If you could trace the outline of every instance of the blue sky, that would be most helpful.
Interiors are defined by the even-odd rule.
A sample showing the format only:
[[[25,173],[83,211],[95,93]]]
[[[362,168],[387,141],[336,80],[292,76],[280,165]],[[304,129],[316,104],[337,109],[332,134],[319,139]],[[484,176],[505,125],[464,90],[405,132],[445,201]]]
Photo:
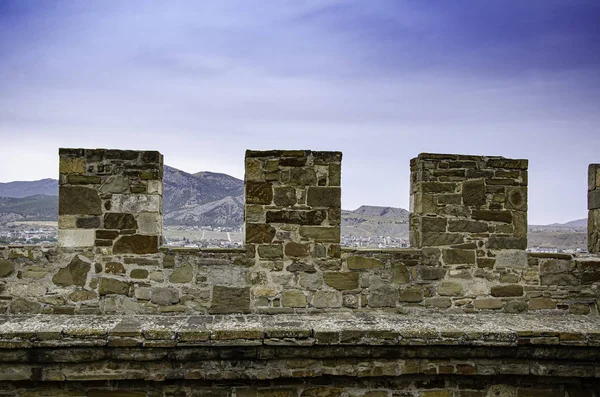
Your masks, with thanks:
[[[167,164],[191,172],[210,170],[242,177],[244,149],[296,148],[343,151],[343,208],[353,209],[363,204],[408,207],[409,159],[421,152],[480,154],[530,159],[529,223],[562,222],[586,216],[587,164],[600,161],[600,2],[595,0],[409,1],[243,1],[0,1],[0,182],[57,177],[57,147],[101,147],[161,150]]]

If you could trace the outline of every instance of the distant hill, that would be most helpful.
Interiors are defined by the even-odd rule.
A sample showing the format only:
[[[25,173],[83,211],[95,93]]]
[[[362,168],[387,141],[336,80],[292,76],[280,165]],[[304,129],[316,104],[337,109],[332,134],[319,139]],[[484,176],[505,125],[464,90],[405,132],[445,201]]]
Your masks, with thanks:
[[[0,223],[13,221],[36,220],[57,220],[58,206],[57,196],[39,195],[24,197],[0,197]]]
[[[58,184],[56,179],[45,179],[34,181],[19,181],[4,183],[0,183],[0,197],[5,197],[20,198],[39,195],[54,196],[58,196]]]
[[[350,213],[371,216],[396,217],[407,218],[409,213],[407,210],[401,208],[391,207],[376,206],[362,205],[357,209],[353,211],[347,211]]]
[[[408,239],[408,218],[409,212],[405,209],[394,207],[372,206],[364,205],[353,211],[342,210],[342,235],[349,237],[363,237],[386,236]]]

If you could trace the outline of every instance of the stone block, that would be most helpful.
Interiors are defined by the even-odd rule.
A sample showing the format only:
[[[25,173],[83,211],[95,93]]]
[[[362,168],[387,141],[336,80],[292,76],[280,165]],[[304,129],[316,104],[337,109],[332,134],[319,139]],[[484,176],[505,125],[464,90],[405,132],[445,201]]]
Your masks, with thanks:
[[[297,243],[292,241],[285,244],[284,252],[285,250],[285,255],[295,257],[304,257],[310,255],[310,244]]]
[[[148,270],[144,269],[133,269],[130,273],[130,277],[133,279],[145,279],[147,278],[149,273]]]
[[[504,306],[502,301],[503,300],[490,298],[491,299],[477,299],[473,301],[473,306],[477,309],[500,309]]]
[[[541,297],[541,298],[531,298],[528,304],[528,309],[531,310],[541,310],[556,309],[556,301],[550,298],[545,298]]]
[[[395,307],[397,302],[398,297],[398,293],[396,288],[390,285],[381,283],[378,285],[373,285],[369,288],[369,292],[368,301],[369,307],[375,308],[388,307]]]
[[[102,277],[99,284],[98,291],[100,295],[114,294],[125,295],[129,293],[130,286],[127,282],[111,278]]]
[[[298,290],[285,290],[282,294],[282,305],[285,307],[299,308],[303,308],[307,306],[306,297],[303,292],[304,291]]]
[[[324,210],[281,210],[279,211],[268,211],[266,214],[266,219],[267,223],[281,223],[307,225],[320,225],[327,217],[327,212]]]
[[[525,250],[527,247],[527,238],[523,237],[501,236],[491,236],[488,241],[488,248],[496,250],[514,250],[512,249]]]
[[[591,210],[600,209],[600,189],[596,189],[596,190],[588,192],[588,210]]]
[[[268,205],[272,203],[273,199],[273,189],[271,183],[267,182],[261,182],[247,181],[245,185],[245,197],[246,203],[251,204],[257,204]]]
[[[5,259],[0,258],[0,277],[7,277],[13,274],[15,269],[15,266],[13,262]]]
[[[448,232],[458,232],[479,233],[483,233],[487,232],[489,227],[486,222],[479,221],[475,221],[463,219],[456,220],[448,220]]]
[[[358,288],[359,284],[359,274],[355,272],[325,272],[324,277],[325,283],[329,286],[334,288],[338,290],[353,290]]]
[[[246,240],[245,238],[246,243],[255,243],[259,244],[264,243],[271,243],[275,237],[275,229],[271,226],[267,224],[255,223],[247,223],[245,233]]]
[[[421,220],[421,230],[423,233],[432,232],[446,232],[447,226],[447,219],[440,217],[422,217]]]
[[[409,303],[417,303],[423,301],[424,297],[423,287],[416,285],[412,286],[409,286],[400,290],[399,295],[399,301]]]
[[[95,230],[91,229],[67,229],[63,230],[58,230],[58,245],[61,247],[93,247],[95,240]]]
[[[70,173],[83,174],[85,171],[85,158],[71,158],[61,157],[59,163],[59,173]]]
[[[391,266],[392,274],[391,283],[396,284],[405,284],[409,283],[410,279],[410,273],[407,267],[402,263],[392,263]]]
[[[491,295],[495,297],[506,297],[523,296],[523,286],[516,284],[509,284],[507,285],[497,285],[491,287]]]
[[[52,279],[53,283],[60,286],[78,286],[82,287],[85,286],[87,280],[87,276],[91,268],[91,264],[82,260],[77,254],[66,267],[60,269]]]
[[[513,269],[523,269],[529,267],[528,260],[528,254],[523,250],[502,250],[496,253],[495,261],[496,267],[501,267]]]
[[[40,313],[42,308],[41,304],[37,302],[22,298],[18,298],[13,300],[10,304],[10,313],[15,314],[33,314]]]
[[[341,206],[341,188],[337,187],[308,187],[307,196],[307,205],[314,207],[333,207],[337,208]]]
[[[376,269],[385,267],[384,265],[379,259],[375,258],[366,257],[360,256],[351,256],[347,258],[347,264],[349,269],[354,270]]]
[[[476,180],[467,180],[463,182],[462,187],[462,196],[463,204],[467,206],[481,206],[486,204],[486,191],[485,184],[483,179]]]
[[[192,281],[194,272],[193,273],[193,268],[191,264],[184,264],[173,270],[168,280],[172,283],[188,283]]]
[[[273,201],[275,205],[282,207],[289,207],[294,206],[297,202],[296,189],[292,187],[274,187],[274,194]]]
[[[527,211],[527,189],[524,187],[512,187],[507,189],[506,199],[505,204],[505,209],[512,209],[520,211]]]
[[[258,246],[258,253],[260,258],[271,259],[277,259],[283,257],[283,247],[279,244],[273,244],[269,245],[262,245]]]
[[[421,239],[421,246],[427,246],[431,247],[446,246],[451,245],[460,244],[464,242],[464,238],[463,234],[457,233],[423,233]]]
[[[340,243],[340,227],[330,227],[308,226],[300,226],[300,235],[305,238],[313,240],[317,242],[321,242]]]
[[[528,166],[528,160],[524,159],[514,159],[496,158],[492,158],[487,160],[487,166],[494,168],[512,169],[523,170],[527,170]]]
[[[84,175],[74,174],[71,174],[67,175],[67,183],[74,185],[83,185],[100,184],[102,179],[98,176],[94,175]]]
[[[455,249],[442,249],[442,255],[445,265],[456,264],[476,264],[476,259],[475,250]]]
[[[463,286],[459,283],[447,281],[444,281],[439,284],[437,291],[439,295],[444,296],[462,296],[464,293]]]
[[[246,287],[241,288],[218,286],[214,286],[212,292],[212,298],[210,310],[208,311],[212,314],[250,313],[250,289]]]
[[[113,247],[113,254],[149,254],[158,252],[159,244],[159,240],[158,236],[140,235],[135,234],[133,235],[125,235],[120,237],[115,243]]]
[[[138,227],[138,225],[133,214],[125,213],[106,213],[104,216],[104,228],[107,229],[130,230],[136,230]]]
[[[151,289],[150,299],[152,303],[159,305],[166,305],[175,304],[179,302],[179,290],[172,288],[156,287]],[[145,290],[144,292],[140,291],[143,300],[147,296]]]
[[[97,191],[91,188],[79,186],[59,186],[59,215],[98,215],[102,214],[102,203]]]
[[[148,212],[161,213],[161,199],[159,195],[137,194],[113,194],[111,198],[111,211],[114,212],[138,214],[144,212]]]
[[[299,168],[292,168],[289,173],[289,177],[288,184],[294,186],[315,186],[317,183],[317,179],[315,171],[313,169]]]
[[[138,233],[146,235],[162,235],[162,215],[158,213],[141,213],[137,215]]]
[[[342,306],[342,296],[341,292],[335,291],[316,291],[313,298],[313,306],[316,308],[338,308]]]
[[[96,229],[101,227],[101,218],[99,217],[78,217],[76,220],[76,228],[91,229]]]
[[[482,210],[472,210],[472,218],[476,220],[490,221],[508,223],[512,223],[513,218],[511,211],[504,211]]]

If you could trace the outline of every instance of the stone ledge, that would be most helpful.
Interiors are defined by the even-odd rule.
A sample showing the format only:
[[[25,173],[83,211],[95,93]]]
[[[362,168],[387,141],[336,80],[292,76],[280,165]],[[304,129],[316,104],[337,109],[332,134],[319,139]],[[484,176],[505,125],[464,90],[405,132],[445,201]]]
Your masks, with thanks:
[[[382,345],[413,346],[491,346],[504,347],[527,346],[581,346],[600,347],[600,317],[492,314],[431,316],[416,318],[400,315],[375,313],[337,313],[333,315],[242,315],[220,316],[108,316],[28,315],[3,316],[0,320],[0,349],[14,349],[42,347],[118,346],[122,343],[132,346],[155,346],[161,344],[169,347],[197,345],[202,346],[252,346],[276,344],[282,346],[344,345],[377,346]]]

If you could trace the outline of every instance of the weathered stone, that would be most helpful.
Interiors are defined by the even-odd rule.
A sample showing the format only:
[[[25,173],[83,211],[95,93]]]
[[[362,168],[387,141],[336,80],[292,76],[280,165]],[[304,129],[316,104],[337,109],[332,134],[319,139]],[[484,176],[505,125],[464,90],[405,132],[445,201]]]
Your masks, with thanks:
[[[112,240],[118,237],[119,236],[119,232],[115,230],[96,230],[96,234],[95,235],[96,239],[105,239]]]
[[[464,294],[462,285],[458,283],[448,281],[444,281],[439,283],[438,290],[438,294],[442,296],[461,296]]]
[[[15,269],[14,263],[8,260],[0,258],[0,277],[6,277],[12,275]]]
[[[528,226],[527,221],[527,212],[521,211],[513,211],[513,234],[517,237],[527,237]]]
[[[221,286],[213,286],[211,306],[209,310],[211,314],[250,313],[250,289],[246,287],[242,288],[227,287]]]
[[[179,302],[179,291],[173,288],[156,287],[151,289],[151,297],[150,299],[152,303],[159,305],[166,305],[175,304]]]
[[[498,299],[477,299],[473,301],[473,306],[477,309],[500,309],[504,306],[502,300]]]
[[[117,274],[121,274],[125,273],[125,269],[123,265],[121,263],[117,262],[108,262],[105,267],[105,272],[108,273]]]
[[[532,298],[534,299],[530,299],[528,306],[529,310],[539,310],[552,309],[556,309],[556,303],[553,299],[549,298]]]
[[[308,187],[307,192],[307,205],[315,207],[341,207],[341,189],[338,187]]]
[[[316,291],[313,298],[313,306],[317,308],[338,308],[342,306],[342,296],[341,292],[335,291]]]
[[[283,257],[283,247],[279,244],[274,244],[270,245],[262,245],[258,246],[258,251],[259,257],[268,259],[281,258]]]
[[[504,310],[507,313],[521,313],[527,310],[527,303],[523,301],[511,301],[506,303]]]
[[[391,282],[395,284],[405,284],[409,283],[410,279],[410,275],[409,271],[406,266],[402,263],[392,263],[391,267],[392,275]]]
[[[40,303],[22,298],[17,298],[10,303],[10,313],[17,314],[33,314],[41,312],[42,306]]]
[[[399,301],[402,302],[414,303],[421,302],[424,298],[423,287],[416,285],[415,286],[411,286],[401,289],[399,295]]]
[[[448,220],[448,231],[453,232],[459,232],[480,233],[484,233],[488,231],[488,224],[484,222],[460,219],[458,220]]]
[[[307,273],[299,273],[298,283],[301,287],[310,290],[316,290],[321,288],[323,284],[323,274]]]
[[[73,285],[82,287],[86,285],[87,275],[91,268],[90,263],[83,261],[77,254],[66,267],[60,269],[52,279],[53,283],[60,286],[71,286]]]
[[[527,247],[527,238],[522,237],[502,236],[491,236],[488,241],[488,249],[505,250],[509,250],[514,249],[525,250]]]
[[[292,241],[285,244],[285,255],[289,256],[300,257],[308,256],[310,253],[310,245],[306,244],[298,243]],[[324,256],[326,255],[321,255]]]
[[[114,294],[123,295],[128,295],[130,286],[127,282],[115,279],[102,277],[100,280],[98,291],[100,295]]]
[[[510,209],[521,211],[527,211],[527,189],[524,187],[512,187],[507,189],[505,208]]]
[[[79,290],[75,291],[69,295],[69,299],[74,302],[87,301],[92,300],[96,300],[98,297],[97,293],[93,291],[83,290]]]
[[[369,295],[368,299],[369,307],[377,308],[384,307],[395,307],[397,302],[398,296],[397,290],[392,286],[381,283],[378,285],[372,285],[369,289]]]
[[[425,233],[426,232],[446,232],[447,224],[447,219],[440,217],[422,217],[421,220],[421,231]]]
[[[516,284],[510,284],[508,285],[497,285],[491,287],[491,295],[495,297],[504,297],[523,296],[523,286]]]
[[[80,218],[77,218],[76,223],[76,227],[79,228],[90,229],[99,228],[101,225],[101,219],[98,217],[84,217]]]
[[[71,247],[75,248],[80,247],[90,247],[94,246],[95,238],[95,230],[91,229],[70,229],[62,230],[58,229],[58,245],[62,247]]]
[[[267,211],[266,218],[267,223],[281,223],[307,225],[320,225],[327,217],[327,212],[324,210],[284,210],[280,211]]]
[[[134,215],[127,213],[106,213],[104,216],[104,228],[106,229],[133,230],[137,229],[138,225],[135,219]]]
[[[462,187],[462,194],[463,204],[467,206],[483,206],[486,202],[486,193],[485,184],[483,179],[476,180],[467,180],[463,182]]]
[[[289,207],[295,205],[297,202],[296,189],[292,187],[274,187],[274,194],[273,201],[275,205],[282,207]]]
[[[419,269],[419,273],[421,280],[436,280],[443,279],[446,274],[446,269],[441,267],[427,266],[421,266]]]
[[[309,263],[297,261],[293,262],[287,266],[286,270],[289,272],[295,273],[300,272],[312,273],[316,272],[316,270],[313,263]]]
[[[187,283],[192,281],[193,277],[193,269],[192,265],[188,264],[184,264],[174,270],[170,276],[169,281],[173,283]]]
[[[246,203],[251,204],[271,204],[273,197],[273,189],[271,183],[267,182],[261,182],[247,181],[245,185],[245,197]]]
[[[144,269],[133,269],[130,274],[130,277],[133,279],[146,279],[148,276],[148,270]]]
[[[271,243],[275,237],[275,229],[268,224],[264,224],[246,223],[246,243],[258,243],[256,244],[265,243]]]
[[[69,174],[68,176],[67,174],[67,183],[75,185],[100,184],[101,180],[100,176],[90,175]]]
[[[291,168],[289,175],[289,184],[295,186],[312,186],[316,185],[317,181],[316,174],[313,169],[297,168]]]
[[[245,158],[245,181],[262,181],[262,173],[260,169],[260,160],[252,158]]]
[[[306,297],[303,292],[304,291],[298,290],[285,290],[282,294],[282,305],[285,307],[299,308],[303,308],[307,305],[306,301]]]
[[[448,308],[452,306],[452,301],[448,298],[442,298],[436,297],[438,298],[431,298],[427,299],[425,303],[428,305],[438,308],[444,309]]]
[[[429,182],[423,182],[422,185],[423,193],[454,193],[457,188],[457,183]]]
[[[479,210],[472,210],[472,218],[476,220],[492,221],[499,222],[508,223],[512,223],[512,211],[501,211]]]
[[[159,195],[137,194],[113,194],[111,198],[111,211],[119,213],[128,213],[137,214],[145,212],[159,213],[161,209],[161,199]]]
[[[591,210],[600,209],[600,189],[596,189],[598,190],[589,191],[588,194],[588,210]]]
[[[349,269],[354,270],[372,269],[383,268],[384,264],[380,260],[376,258],[365,257],[361,256],[351,256],[347,258],[347,264]]]
[[[314,241],[323,242],[340,243],[340,227],[330,227],[308,226],[300,226],[300,235],[303,237],[314,240]]]
[[[326,284],[338,290],[350,290],[357,289],[358,287],[359,274],[355,272],[324,272],[324,279]]]
[[[67,158],[61,156],[59,163],[59,173],[70,173],[83,174],[85,171],[85,160],[82,158]]]
[[[476,264],[476,259],[475,250],[451,249],[442,249],[442,255],[445,265],[454,264]]]
[[[422,233],[422,246],[445,246],[449,245],[460,244],[464,242],[464,235],[457,233]]]
[[[159,241],[158,240],[158,236],[140,235],[135,234],[133,235],[125,235],[120,237],[115,243],[113,247],[113,254],[148,254],[158,252]]]
[[[528,167],[528,160],[524,159],[516,159],[496,158],[492,158],[487,160],[487,167],[497,168],[514,169],[519,169],[526,170]]]
[[[160,235],[162,232],[162,215],[158,213],[141,213],[137,215],[138,233],[142,234],[151,235]]]
[[[427,247],[425,247],[421,249],[421,263],[424,265],[431,265],[435,266],[439,264],[440,262],[441,250],[437,248]]]
[[[580,283],[577,277],[573,274],[561,273],[556,274],[544,274],[540,276],[540,285],[558,285],[565,286],[569,285],[573,286],[581,284]]]

